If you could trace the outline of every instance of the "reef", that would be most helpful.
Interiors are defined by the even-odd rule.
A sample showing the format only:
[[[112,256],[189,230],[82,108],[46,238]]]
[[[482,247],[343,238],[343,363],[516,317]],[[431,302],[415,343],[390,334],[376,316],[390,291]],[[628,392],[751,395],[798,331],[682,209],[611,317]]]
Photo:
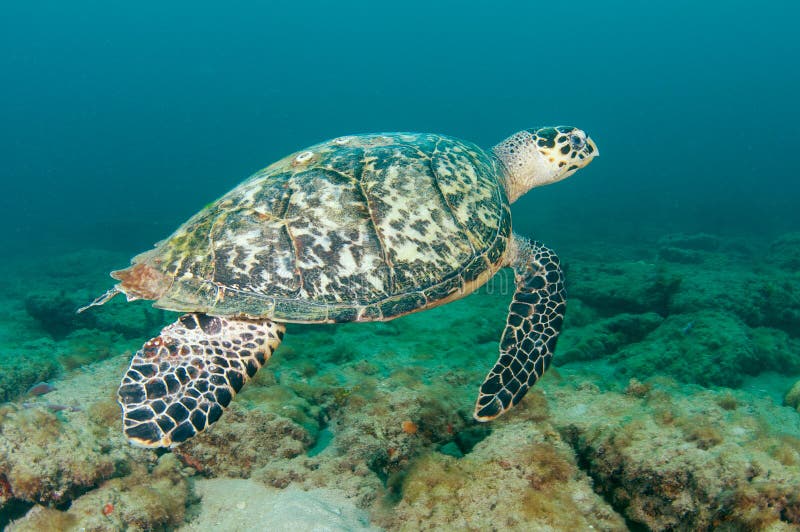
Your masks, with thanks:
[[[510,298],[512,277],[503,271],[487,287],[463,300],[387,323],[306,326],[289,324],[284,343],[211,430],[167,452],[133,448],[123,439],[115,392],[132,352],[176,315],[154,310],[145,302],[115,301],[77,316],[72,311],[110,286],[104,269],[125,264],[128,258],[102,252],[56,257],[47,265],[6,264],[0,294],[0,396],[7,402],[0,407],[0,525],[12,530],[67,529],[199,529],[227,523],[325,523],[333,530],[505,529],[530,530],[599,529],[672,529],[789,530],[800,526],[800,374],[800,282],[795,265],[800,239],[791,233],[764,245],[705,234],[665,236],[647,246],[588,247],[564,253],[570,299],[564,331],[551,370],[514,410],[489,425],[471,420],[476,391],[495,357]],[[32,384],[47,381],[43,395],[25,394]],[[34,293],[24,281],[32,276],[42,277]]]
[[[794,408],[800,412],[800,381],[797,381],[792,387],[786,394],[784,400],[784,404],[793,408]]]
[[[617,364],[621,375],[640,378],[657,375],[669,375],[677,380],[709,386],[739,387],[747,376],[770,370],[792,373],[800,372],[800,342],[791,338],[783,331],[766,327],[749,328],[734,315],[716,310],[705,310],[696,313],[671,315],[641,341],[629,344],[609,354],[609,359]]]
[[[523,414],[503,425],[477,444],[471,452],[461,459],[441,453],[428,453],[413,462],[403,478],[400,500],[387,515],[378,517],[376,522],[391,530],[418,530],[423,529],[446,530],[624,530],[624,521],[593,489],[592,481],[578,466],[571,450],[549,423],[532,424]]]
[[[53,392],[18,403],[10,403],[0,407],[0,478],[4,487],[0,502],[0,516],[11,515],[32,505],[42,505],[54,508],[69,506],[75,499],[95,489],[105,480],[127,474],[136,464],[155,461],[156,456],[149,452],[132,447],[119,435],[119,409],[113,398],[116,376],[122,369],[121,358],[117,358],[76,372],[68,379],[59,381]]]
[[[779,268],[789,271],[797,272],[800,268],[800,233],[788,233],[775,239],[769,246],[767,258],[770,263]]]
[[[685,529],[712,529],[763,530],[769,527],[800,526],[800,427],[794,414],[789,415],[770,402],[729,392],[683,389],[659,382],[638,393],[608,393],[592,385],[568,386],[553,392],[553,400],[562,406],[554,410],[553,423],[575,451],[579,459],[607,500],[631,522],[639,523],[652,530]]]
[[[570,264],[570,310],[556,365],[579,361],[604,360],[614,362],[621,378],[635,376],[639,378],[666,374],[682,382],[722,386],[739,387],[748,376],[771,370],[791,374],[800,372],[800,282],[795,272],[783,269],[788,258],[759,264],[755,269],[756,251],[743,246],[736,247],[736,254],[730,251],[736,243],[702,235],[669,235],[660,239],[657,250],[678,249],[698,254],[698,261],[670,261],[659,252],[649,259],[617,257],[615,262],[603,262],[601,254],[585,256],[578,264]],[[776,240],[770,247],[772,255],[789,256],[795,251],[796,239],[790,235]],[[571,315],[576,305],[578,316]]]
[[[37,505],[28,512],[25,517],[11,524],[8,531],[81,530],[96,532],[111,530],[138,530],[173,529],[184,522],[189,498],[189,487],[179,461],[173,454],[165,454],[155,464],[137,463],[132,465],[133,469],[128,475],[103,482],[97,488],[74,500],[67,511],[63,511],[50,507]]]

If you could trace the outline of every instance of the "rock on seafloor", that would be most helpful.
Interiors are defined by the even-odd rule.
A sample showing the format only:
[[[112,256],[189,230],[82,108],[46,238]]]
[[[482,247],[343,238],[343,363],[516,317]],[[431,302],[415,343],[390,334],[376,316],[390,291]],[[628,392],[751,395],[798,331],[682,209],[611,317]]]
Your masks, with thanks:
[[[475,446],[471,453],[459,459],[440,453],[426,454],[413,462],[402,484],[402,498],[387,516],[377,521],[390,530],[601,530],[621,530],[625,528],[624,519],[594,491],[591,478],[578,467],[571,449],[548,422],[533,426],[531,420],[521,416],[491,434]]]
[[[189,486],[180,463],[174,455],[167,454],[160,457],[154,467],[143,464],[131,464],[133,470],[127,475],[102,482],[97,488],[75,499],[67,510],[63,511],[39,505],[34,506],[25,517],[12,523],[7,529],[12,532],[54,530],[82,530],[87,531],[172,529],[184,521],[189,493]]]
[[[785,395],[784,402],[786,405],[794,408],[800,412],[800,380],[798,380]]]
[[[639,523],[652,530],[700,530],[722,528],[735,530],[796,529],[800,526],[800,428],[797,415],[767,400],[728,391],[721,392],[675,386],[666,382],[641,383],[633,381],[623,393],[604,392],[595,384],[589,382],[552,391],[552,401],[561,406],[553,410],[553,423],[571,446],[605,498],[631,522]]]

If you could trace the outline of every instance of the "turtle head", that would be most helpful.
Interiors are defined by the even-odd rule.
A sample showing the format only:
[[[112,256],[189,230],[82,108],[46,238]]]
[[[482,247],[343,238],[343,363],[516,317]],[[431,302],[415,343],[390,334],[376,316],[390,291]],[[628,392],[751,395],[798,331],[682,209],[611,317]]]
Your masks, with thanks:
[[[558,126],[523,130],[513,135],[494,147],[493,151],[504,165],[506,173],[506,189],[511,203],[532,188],[553,183],[568,177],[591,162],[599,153],[595,144],[582,130],[569,126]]]

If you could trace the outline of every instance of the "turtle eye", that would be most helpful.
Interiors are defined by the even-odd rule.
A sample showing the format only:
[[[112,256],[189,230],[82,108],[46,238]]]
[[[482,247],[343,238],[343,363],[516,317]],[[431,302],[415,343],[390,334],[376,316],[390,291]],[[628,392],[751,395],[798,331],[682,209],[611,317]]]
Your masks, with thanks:
[[[570,137],[570,142],[573,149],[578,150],[582,149],[586,143],[585,139],[580,135],[576,134],[572,134]]]

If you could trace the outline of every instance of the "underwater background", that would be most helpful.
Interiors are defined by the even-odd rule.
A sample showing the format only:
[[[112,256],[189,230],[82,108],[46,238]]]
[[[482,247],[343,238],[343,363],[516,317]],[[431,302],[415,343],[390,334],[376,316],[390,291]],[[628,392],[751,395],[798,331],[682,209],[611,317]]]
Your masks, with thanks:
[[[0,425],[0,526],[16,529],[327,529],[665,530],[669,529],[800,530],[800,162],[798,2],[591,2],[319,1],[301,2],[3,2],[0,6],[0,178],[4,191],[0,196]],[[131,448],[122,435],[115,389],[133,353],[176,315],[119,299],[77,316],[74,311],[113,285],[108,276],[256,170],[300,148],[335,136],[374,131],[428,131],[453,135],[489,148],[517,130],[559,123],[581,127],[597,142],[601,156],[569,180],[528,193],[513,205],[514,230],[555,248],[565,267],[570,301],[553,367],[517,408],[490,425],[471,421],[474,393],[494,361],[511,294],[508,275],[462,301],[383,324],[289,326],[285,343],[211,431],[168,453]]]

